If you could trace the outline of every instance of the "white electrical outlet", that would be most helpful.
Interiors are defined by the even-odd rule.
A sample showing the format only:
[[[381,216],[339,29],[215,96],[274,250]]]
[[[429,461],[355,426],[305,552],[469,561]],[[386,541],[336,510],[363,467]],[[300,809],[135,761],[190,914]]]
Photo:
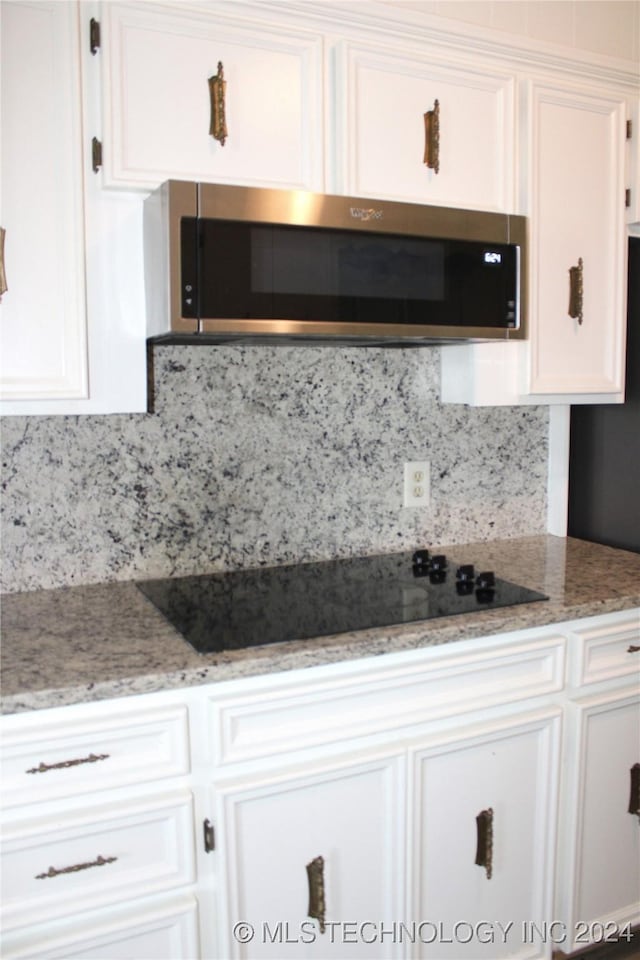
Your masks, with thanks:
[[[429,505],[430,499],[430,461],[415,461],[404,463],[404,507],[424,507]]]

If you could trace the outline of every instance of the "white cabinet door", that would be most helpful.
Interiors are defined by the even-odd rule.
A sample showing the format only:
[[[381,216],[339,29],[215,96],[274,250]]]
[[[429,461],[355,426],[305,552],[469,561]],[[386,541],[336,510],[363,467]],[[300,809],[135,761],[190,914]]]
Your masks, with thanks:
[[[563,948],[568,952],[584,948],[590,940],[617,939],[624,934],[626,924],[636,925],[640,920],[640,826],[638,813],[629,811],[639,805],[638,790],[632,791],[633,768],[640,763],[640,698],[636,691],[627,689],[593,696],[571,705],[575,738],[571,738],[570,756],[575,758],[575,764],[569,768],[563,836],[569,839],[563,858],[564,868],[558,884],[559,910],[571,937]]]
[[[217,787],[221,798],[227,897],[226,922],[220,932],[226,957],[323,958],[344,956],[369,958],[397,956],[397,945],[381,939],[376,928],[362,932],[349,926],[356,922],[389,923],[401,916],[403,900],[403,798],[400,788],[401,759],[385,757],[353,765],[341,766],[287,778],[275,774],[261,782],[252,781],[244,789],[240,786]],[[315,861],[319,875],[315,885],[308,877],[307,867]],[[314,895],[319,909],[312,910]]]
[[[626,253],[624,182],[626,103],[614,95],[599,95],[535,83],[532,90],[532,148],[530,277],[531,281],[530,322],[530,390],[531,394],[597,395],[620,393],[624,384]],[[569,315],[571,270],[576,271],[576,283],[580,266],[582,293],[576,292],[575,317]]]
[[[439,63],[431,54],[402,51],[392,54],[347,43],[340,51],[337,102],[344,101],[340,126],[341,152],[347,159],[345,193],[479,209],[504,211],[513,209],[514,159],[514,80],[505,72]],[[439,128],[438,171],[425,165],[425,113],[433,111],[438,100]]]
[[[211,3],[199,8],[177,4],[146,6],[124,3],[102,4],[102,55],[104,59],[104,180],[109,185],[152,188],[170,178],[313,189],[322,187],[322,42],[317,34],[257,24],[255,18],[240,23],[229,18],[229,4]],[[211,110],[209,79],[217,75],[220,62],[225,85],[224,105],[227,133],[224,144],[210,134]]]
[[[6,229],[5,252],[7,287],[0,308],[1,399],[7,401],[80,398],[88,396],[84,254],[84,230],[80,66],[78,14],[76,4],[42,0],[27,3],[8,0],[0,5],[1,117],[2,121],[0,225]]]
[[[429,922],[423,929],[416,956],[441,960],[457,958],[486,958],[490,960],[517,955],[544,956],[544,945],[536,942],[532,925],[550,919],[557,787],[560,711],[550,710],[545,713],[507,721],[479,735],[416,751],[412,848],[415,852],[413,915]],[[487,833],[482,843],[483,823]]]

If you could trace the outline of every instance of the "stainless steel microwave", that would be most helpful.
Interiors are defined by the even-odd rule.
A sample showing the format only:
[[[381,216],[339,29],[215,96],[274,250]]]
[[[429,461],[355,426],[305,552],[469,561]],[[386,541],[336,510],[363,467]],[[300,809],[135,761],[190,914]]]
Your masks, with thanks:
[[[343,196],[168,180],[145,200],[145,275],[149,336],[173,342],[212,343],[234,340],[287,343],[301,341],[396,345],[525,338],[523,282],[526,260],[526,219],[520,216]]]

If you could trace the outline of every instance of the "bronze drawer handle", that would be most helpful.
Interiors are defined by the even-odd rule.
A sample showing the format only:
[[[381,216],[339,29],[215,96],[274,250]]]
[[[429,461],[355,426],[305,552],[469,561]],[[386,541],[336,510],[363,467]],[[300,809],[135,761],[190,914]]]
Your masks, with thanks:
[[[226,111],[225,106],[226,84],[222,62],[218,62],[217,70],[217,74],[212,76],[208,79],[210,98],[210,135],[224,146],[228,133],[226,123]]]
[[[640,817],[640,763],[635,763],[630,769],[630,793],[628,813]]]
[[[311,861],[306,867],[309,890],[309,895],[308,916],[318,920],[320,933],[325,933],[325,897],[324,874],[324,858],[320,855]]]
[[[50,866],[47,872],[36,875],[35,879],[42,879],[53,878],[65,874],[73,873],[96,867],[100,867],[117,861],[118,857],[109,857],[105,858],[100,855],[94,861],[82,863],[62,868],[57,868]]]
[[[106,754],[96,755],[92,753],[86,757],[63,761],[52,764],[46,764],[42,762],[36,767],[26,770],[27,774],[45,773],[52,770],[63,769],[77,766],[82,764],[93,763],[108,759],[110,755]]]
[[[638,645],[631,644],[628,648],[627,652],[630,653],[635,653],[640,652],[640,646]]]
[[[477,844],[475,864],[485,868],[487,879],[491,879],[492,875],[493,845],[493,808],[488,808],[479,813],[476,818],[477,834]]]
[[[439,172],[439,149],[440,141],[439,118],[439,101],[435,99],[433,109],[424,113],[425,139],[424,163],[429,169],[433,169],[437,175]]]
[[[580,326],[583,322],[583,260],[579,257],[577,266],[574,266],[569,269],[570,285],[570,293],[568,313],[571,318],[577,319]]]

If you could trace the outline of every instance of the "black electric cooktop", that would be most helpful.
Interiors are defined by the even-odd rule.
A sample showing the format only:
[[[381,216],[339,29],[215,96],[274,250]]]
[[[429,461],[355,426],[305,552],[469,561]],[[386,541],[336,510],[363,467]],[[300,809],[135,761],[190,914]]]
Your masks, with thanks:
[[[450,562],[444,555],[421,551],[264,568],[141,582],[137,586],[199,653],[211,653],[423,620],[548,599],[545,595],[495,577],[492,571],[476,571],[471,564]]]

